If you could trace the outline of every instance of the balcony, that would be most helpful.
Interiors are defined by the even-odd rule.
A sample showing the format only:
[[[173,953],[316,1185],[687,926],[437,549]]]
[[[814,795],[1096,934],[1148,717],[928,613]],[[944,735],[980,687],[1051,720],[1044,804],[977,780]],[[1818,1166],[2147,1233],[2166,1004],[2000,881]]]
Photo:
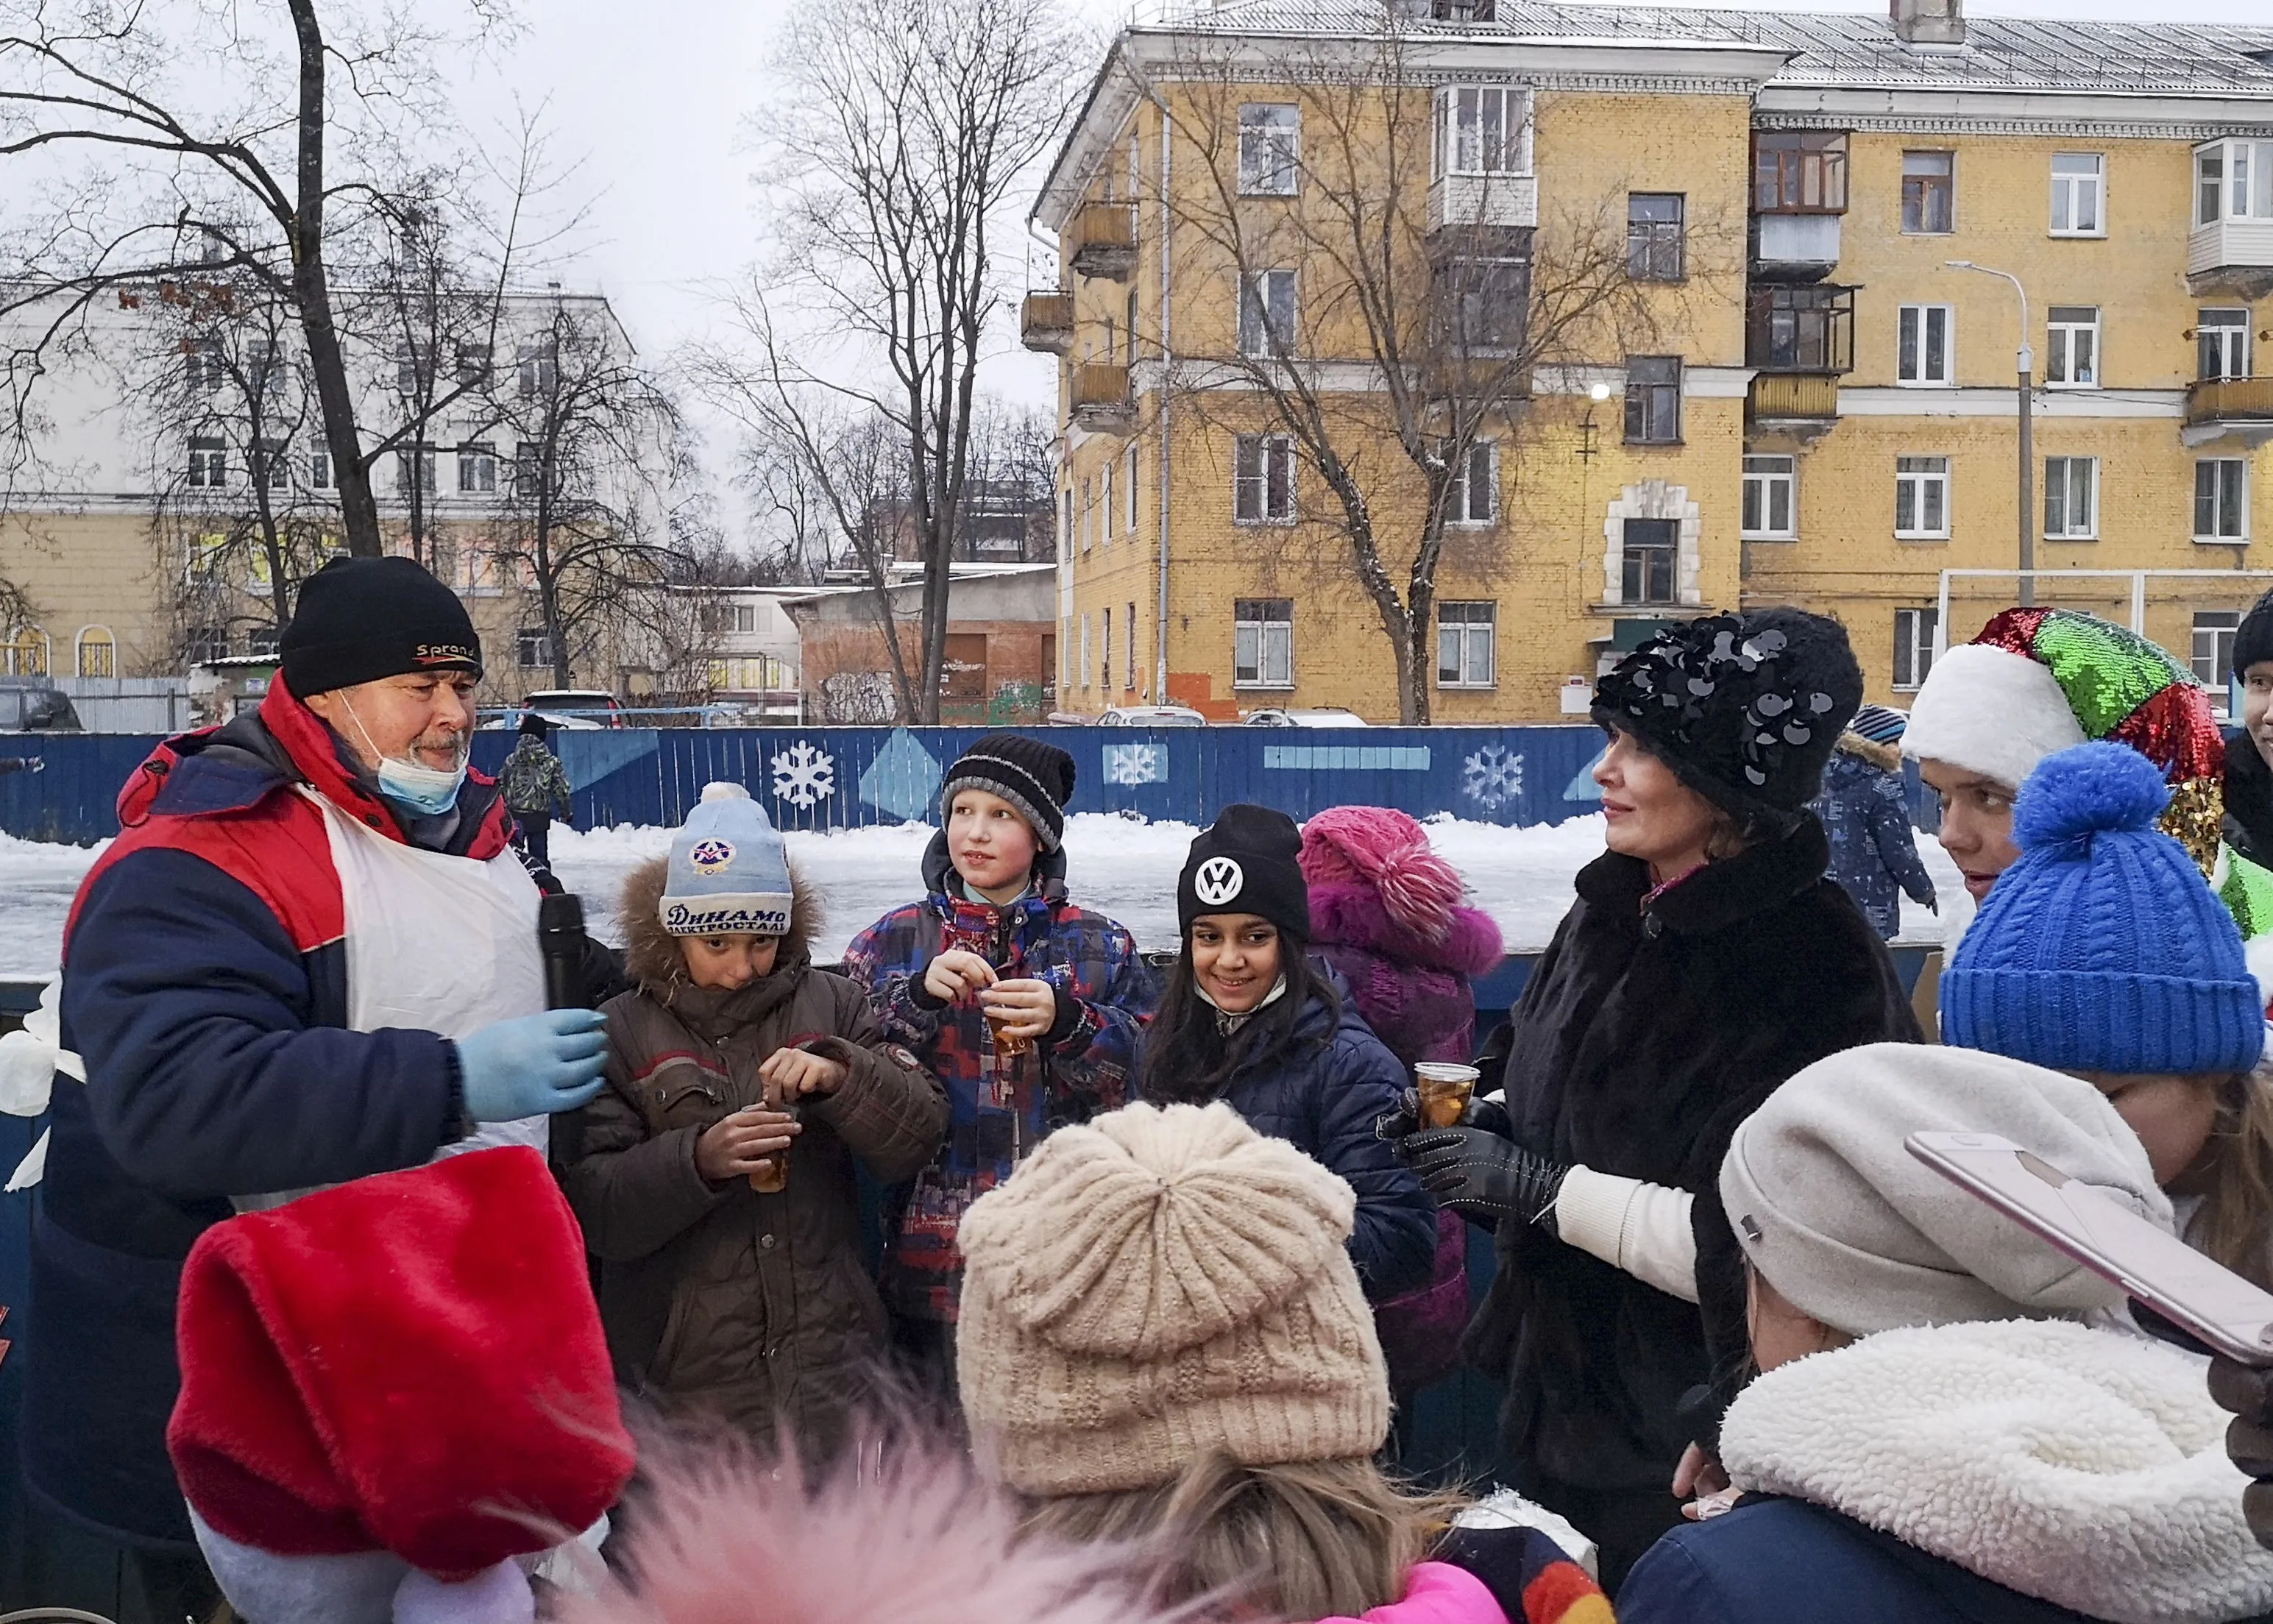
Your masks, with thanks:
[[[2273,440],[2273,376],[2201,380],[2188,386],[2183,441],[2190,447],[2230,436],[2250,448]]]
[[[1428,229],[1430,234],[1450,231],[1479,231],[1489,234],[1529,232],[1537,224],[1538,190],[1536,178],[1532,176],[1450,174],[1437,177],[1428,192]]]
[[[1836,214],[1758,213],[1752,219],[1752,270],[1756,278],[1770,282],[1804,282],[1820,280],[1836,266],[1842,252],[1842,216]]]
[[[1805,436],[1825,432],[1838,418],[1839,375],[1828,372],[1759,372],[1752,378],[1747,396],[1746,418],[1749,425],[1771,432],[1796,432]]]
[[[1074,328],[1074,302],[1071,293],[1054,289],[1029,292],[1024,299],[1021,325],[1022,343],[1030,350],[1064,356],[1072,346]]]
[[[1093,363],[1076,365],[1071,371],[1069,410],[1074,421],[1087,432],[1125,434],[1133,425],[1135,410],[1128,367]]]
[[[1066,238],[1072,267],[1082,276],[1121,282],[1134,271],[1136,251],[1136,224],[1134,207],[1126,203],[1092,202],[1082,205],[1075,215]]]

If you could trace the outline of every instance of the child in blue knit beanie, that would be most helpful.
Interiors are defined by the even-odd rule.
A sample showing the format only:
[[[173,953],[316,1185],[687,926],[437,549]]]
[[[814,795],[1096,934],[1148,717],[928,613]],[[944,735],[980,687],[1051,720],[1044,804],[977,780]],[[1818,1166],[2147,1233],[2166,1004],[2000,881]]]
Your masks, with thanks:
[[[2097,1085],[2142,1139],[2190,1244],[2262,1285],[2273,1285],[2273,1066],[2266,1064],[2265,991],[2253,974],[2235,921],[2179,843],[2154,826],[2170,797],[2161,771],[2128,746],[2095,741],[2049,755],[2024,781],[2014,810],[2014,834],[2022,854],[1996,882],[1939,984],[1943,1041],[2067,1072]]]
[[[841,1447],[866,1377],[885,1355],[883,1307],[862,1257],[855,1161],[885,1184],[908,1178],[932,1160],[948,1125],[946,1094],[905,1049],[889,1041],[858,983],[813,966],[806,944],[817,923],[817,896],[798,880],[780,834],[739,785],[710,784],[664,857],[649,861],[626,879],[620,915],[635,989],[610,1002],[607,1085],[556,1143],[565,1190],[599,1266],[598,1304],[619,1380],[669,1414],[720,1419],[761,1443],[793,1440],[808,1462]]]

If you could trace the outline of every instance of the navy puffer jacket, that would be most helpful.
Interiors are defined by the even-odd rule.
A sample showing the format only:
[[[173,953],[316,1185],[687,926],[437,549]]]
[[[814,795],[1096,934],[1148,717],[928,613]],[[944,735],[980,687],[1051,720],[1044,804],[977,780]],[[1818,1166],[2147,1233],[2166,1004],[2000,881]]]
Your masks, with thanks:
[[[1384,1301],[1429,1283],[1437,1246],[1436,1206],[1413,1173],[1395,1162],[1390,1145],[1374,1132],[1377,1120],[1395,1109],[1407,1079],[1402,1065],[1368,1026],[1338,977],[1332,980],[1339,998],[1339,1016],[1324,997],[1314,997],[1294,1026],[1290,1041],[1240,1066],[1222,1096],[1254,1129],[1292,1144],[1351,1184],[1358,1200],[1349,1252],[1371,1300]]]

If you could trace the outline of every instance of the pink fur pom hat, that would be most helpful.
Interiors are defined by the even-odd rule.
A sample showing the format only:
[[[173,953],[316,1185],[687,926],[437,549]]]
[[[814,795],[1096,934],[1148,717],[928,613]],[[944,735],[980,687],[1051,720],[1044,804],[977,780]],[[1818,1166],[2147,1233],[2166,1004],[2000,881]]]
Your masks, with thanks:
[[[1351,806],[1329,808],[1304,824],[1299,862],[1307,882],[1314,886],[1339,883],[1366,885],[1378,892],[1386,913],[1399,927],[1424,942],[1440,943],[1449,931],[1465,891],[1458,872],[1434,851],[1422,825],[1406,813],[1390,808]]]

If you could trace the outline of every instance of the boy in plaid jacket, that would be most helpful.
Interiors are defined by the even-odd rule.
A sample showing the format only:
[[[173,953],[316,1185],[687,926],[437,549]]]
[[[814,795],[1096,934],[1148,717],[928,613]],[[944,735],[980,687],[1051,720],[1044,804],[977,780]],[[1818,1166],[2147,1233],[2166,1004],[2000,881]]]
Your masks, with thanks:
[[[978,1195],[1001,1183],[1049,1130],[1124,1104],[1139,1030],[1157,1004],[1158,985],[1126,929],[1068,900],[1061,843],[1076,764],[1063,749],[1016,733],[982,736],[949,771],[941,791],[944,827],[924,857],[925,898],[894,910],[859,935],[846,951],[842,973],[866,985],[891,1038],[908,1048],[946,1087],[951,1105],[949,1134],[937,1157],[910,1185],[888,1241],[883,1284],[903,1353],[935,1384],[951,1383],[962,1262],[954,1241],[963,1214]]]

